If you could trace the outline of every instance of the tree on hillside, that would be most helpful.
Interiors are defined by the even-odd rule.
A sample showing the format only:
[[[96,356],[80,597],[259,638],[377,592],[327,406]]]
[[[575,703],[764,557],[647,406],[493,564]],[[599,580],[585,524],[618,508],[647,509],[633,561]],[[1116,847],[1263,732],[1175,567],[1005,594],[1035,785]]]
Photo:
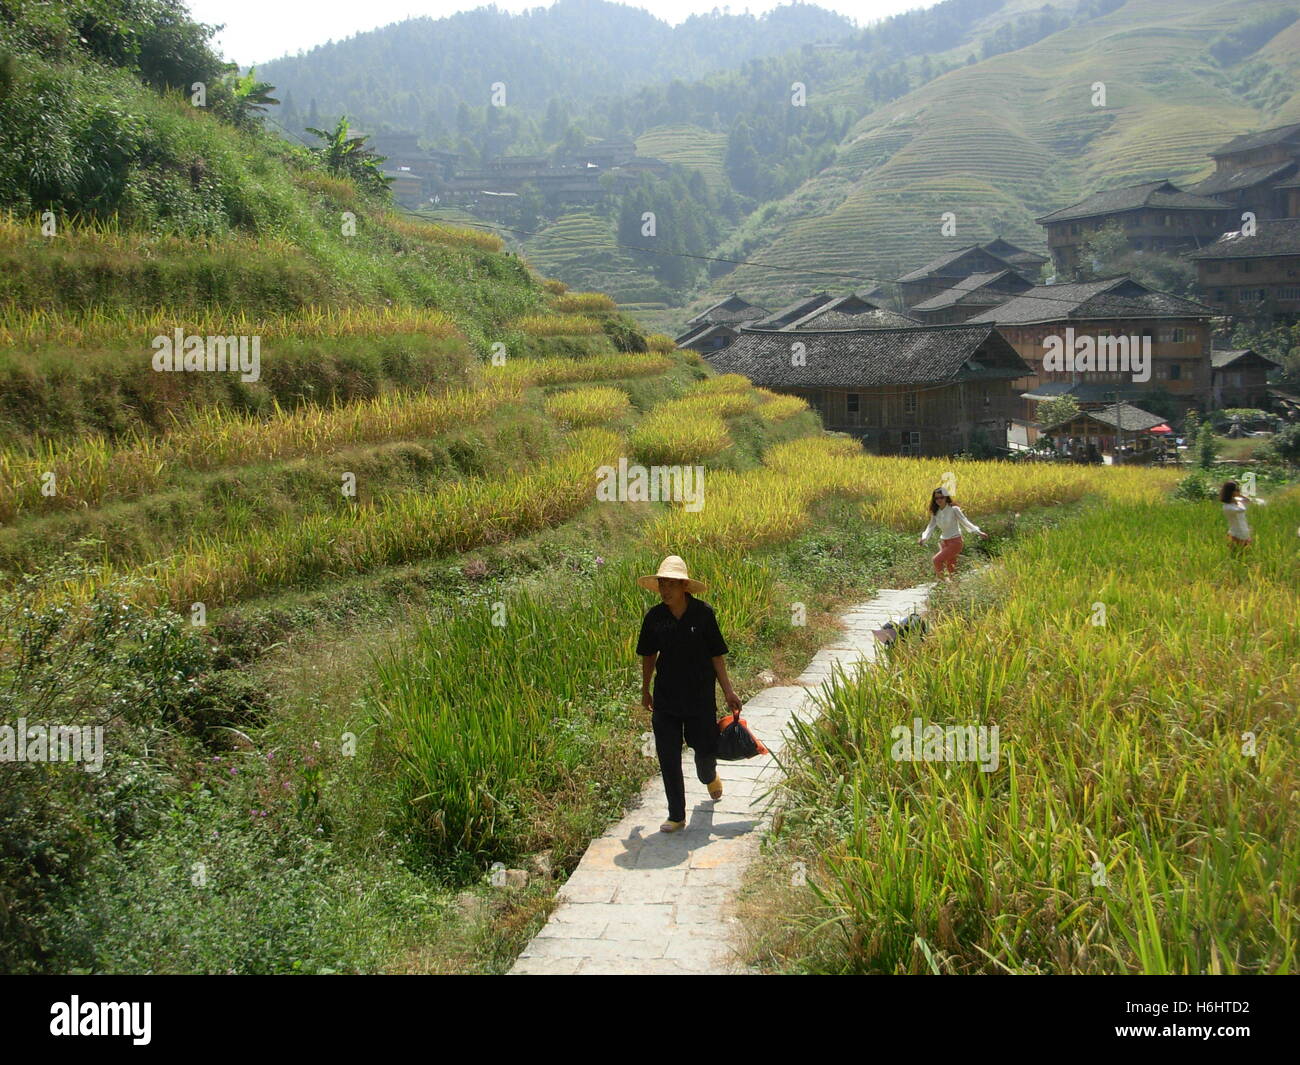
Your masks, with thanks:
[[[1194,267],[1186,260],[1161,253],[1137,251],[1130,246],[1122,227],[1112,222],[1100,230],[1084,243],[1073,280],[1084,281],[1125,274],[1155,290],[1187,297],[1193,296],[1196,290],[1196,276]]]
[[[1056,425],[1074,418],[1079,412],[1080,408],[1074,396],[1067,394],[1041,401],[1035,406],[1035,419],[1040,426]]]
[[[740,118],[733,127],[729,136],[724,164],[727,175],[735,189],[742,194],[757,197],[761,195],[762,187],[759,156],[755,148],[750,128],[744,120]]]
[[[311,149],[318,160],[327,171],[336,176],[352,178],[361,188],[373,191],[386,191],[390,180],[382,172],[380,166],[384,158],[365,148],[365,136],[349,137],[349,123],[346,116],[341,116],[333,129],[329,131],[308,127],[307,132],[321,139],[324,143]]]
[[[231,75],[225,80],[229,95],[223,103],[222,110],[224,116],[233,124],[242,128],[250,128],[258,124],[259,117],[271,107],[281,102],[270,95],[276,86],[256,79],[254,67],[244,76]]]

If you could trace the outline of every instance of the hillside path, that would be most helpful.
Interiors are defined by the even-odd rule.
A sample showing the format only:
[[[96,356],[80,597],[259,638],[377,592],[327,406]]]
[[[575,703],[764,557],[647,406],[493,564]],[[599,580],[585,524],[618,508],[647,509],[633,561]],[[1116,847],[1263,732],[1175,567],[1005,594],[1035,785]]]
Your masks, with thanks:
[[[746,972],[736,955],[734,907],[730,903],[770,821],[762,796],[775,784],[779,769],[771,755],[740,762],[718,762],[725,793],[715,804],[696,778],[690,752],[684,752],[688,820],[685,829],[669,835],[658,830],[667,813],[659,774],[646,785],[636,806],[590,845],[576,869],[557,893],[559,904],[510,970],[511,974],[721,974]],[[786,740],[786,729],[792,719],[811,720],[816,714],[810,691],[827,683],[837,662],[851,675],[858,664],[874,662],[878,645],[871,630],[911,612],[925,613],[931,583],[907,589],[883,591],[839,616],[845,630],[831,643],[817,652],[795,685],[768,687],[745,703],[742,716],[770,751],[779,753]]]

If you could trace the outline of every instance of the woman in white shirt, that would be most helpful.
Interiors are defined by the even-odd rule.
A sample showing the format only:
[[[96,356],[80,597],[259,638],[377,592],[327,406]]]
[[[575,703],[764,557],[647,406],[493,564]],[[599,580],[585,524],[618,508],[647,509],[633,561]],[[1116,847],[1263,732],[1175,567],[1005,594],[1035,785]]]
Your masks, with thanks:
[[[1228,520],[1228,541],[1235,550],[1247,546],[1252,542],[1252,533],[1245,516],[1248,499],[1241,493],[1239,483],[1229,480],[1222,486],[1220,497],[1223,511]],[[1258,498],[1255,502],[1261,504],[1265,501]]]
[[[932,558],[936,576],[948,579],[955,570],[957,556],[963,551],[962,529],[976,533],[983,539],[988,535],[969,521],[961,510],[953,501],[947,489],[940,487],[934,490],[929,505],[931,515],[930,520],[920,538],[920,543],[924,544],[936,528],[940,534],[940,550]]]

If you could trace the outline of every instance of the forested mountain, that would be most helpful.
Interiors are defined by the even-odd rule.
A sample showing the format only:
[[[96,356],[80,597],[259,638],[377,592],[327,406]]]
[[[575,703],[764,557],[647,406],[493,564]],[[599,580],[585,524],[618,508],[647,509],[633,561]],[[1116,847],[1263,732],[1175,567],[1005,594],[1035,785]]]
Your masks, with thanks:
[[[1037,216],[1097,189],[1157,177],[1200,177],[1210,166],[1206,151],[1237,133],[1300,118],[1300,100],[1294,94],[1300,4],[1273,0],[950,0],[851,31],[840,18],[801,4],[764,17],[701,15],[672,30],[643,11],[587,0],[563,0],[553,8],[514,17],[489,9],[439,21],[415,20],[259,69],[291,105],[280,121],[302,121],[304,99],[323,122],[344,110],[368,127],[420,134],[425,146],[453,150],[470,167],[500,154],[561,153],[600,137],[632,137],[639,152],[682,168],[618,192],[604,206],[545,210],[508,220],[513,238],[540,267],[573,283],[608,290],[657,327],[672,327],[684,306],[736,288],[772,304],[812,287],[851,288],[854,277],[890,278],[952,248],[1000,235],[1043,251]],[[649,210],[661,221],[653,242],[644,240],[631,222]],[[486,85],[506,81],[510,106],[489,106]],[[707,262],[707,258],[760,261],[779,270]],[[940,232],[944,212],[956,215],[956,234]],[[1093,103],[1095,84],[1105,83],[1104,103]]]
[[[714,13],[691,17],[675,27],[638,8],[596,0],[560,0],[552,6],[514,14],[489,6],[439,19],[412,19],[264,64],[257,71],[281,90],[285,125],[313,125],[344,110],[368,129],[388,128],[416,133],[439,144],[466,132],[465,111],[489,106],[492,83],[506,84],[506,128],[515,134],[512,150],[532,150],[540,146],[527,140],[531,130],[513,125],[523,115],[546,120],[545,136],[554,141],[565,132],[567,115],[636,88],[677,79],[696,80],[720,69],[732,69],[751,59],[781,53],[810,42],[836,40],[855,32],[850,20],[807,3],[788,4],[761,16]]]

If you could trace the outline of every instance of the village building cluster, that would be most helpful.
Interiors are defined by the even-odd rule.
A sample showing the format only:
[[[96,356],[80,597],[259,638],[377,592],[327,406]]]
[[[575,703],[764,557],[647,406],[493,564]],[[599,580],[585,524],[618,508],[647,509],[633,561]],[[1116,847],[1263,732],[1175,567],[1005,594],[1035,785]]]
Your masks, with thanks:
[[[368,146],[384,158],[383,173],[390,178],[393,197],[400,205],[414,209],[435,203],[441,206],[459,206],[483,218],[498,219],[514,214],[521,197],[531,188],[536,190],[550,210],[599,206],[607,203],[646,174],[662,177],[670,173],[671,165],[660,159],[638,155],[635,143],[625,138],[608,138],[562,156],[498,156],[475,168],[463,168],[456,153],[419,149],[416,134],[377,134],[370,137]]]
[[[690,319],[676,343],[701,354],[717,371],[741,373],[762,387],[801,396],[820,412],[828,428],[850,433],[881,454],[938,455],[970,450],[980,441],[996,450],[1028,450],[1046,433],[1064,450],[1129,461],[1171,454],[1169,424],[1191,409],[1262,408],[1292,419],[1300,417],[1300,399],[1267,384],[1277,362],[1255,351],[1215,347],[1215,330],[1245,316],[1256,322],[1296,322],[1300,309],[1300,123],[1238,137],[1210,153],[1217,167],[1211,176],[1184,189],[1162,180],[1108,190],[1039,218],[1056,274],[1073,276],[1090,241],[1108,227],[1117,227],[1131,250],[1181,256],[1196,267],[1199,291],[1195,300],[1156,290],[1128,276],[1054,284],[1040,283],[1049,259],[1001,239],[957,249],[896,278],[898,311],[880,286],[838,298],[822,291],[774,312],[733,294]],[[1034,414],[1038,403],[1069,394],[1080,413],[1063,424],[1041,424]]]

